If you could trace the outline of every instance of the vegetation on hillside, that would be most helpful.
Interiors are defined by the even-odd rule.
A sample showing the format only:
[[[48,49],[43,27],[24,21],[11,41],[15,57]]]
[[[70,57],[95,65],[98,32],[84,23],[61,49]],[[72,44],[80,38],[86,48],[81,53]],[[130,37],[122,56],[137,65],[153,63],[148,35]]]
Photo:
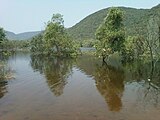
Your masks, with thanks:
[[[125,35],[124,26],[122,20],[123,22],[123,16],[122,11],[116,8],[111,8],[108,14],[97,30],[96,33],[96,38],[98,41],[97,47],[97,52],[103,59],[103,63],[107,63],[105,59],[111,54],[113,57],[113,54],[117,52],[120,56],[121,60],[126,61],[136,60],[140,61],[140,59],[143,59],[143,61],[150,61],[151,65],[150,70],[150,74],[148,80],[151,81],[154,79],[153,76],[156,66],[159,62],[160,58],[160,17],[158,14],[150,15],[149,20],[148,18],[147,24],[144,25],[143,28],[147,28],[142,30],[142,32],[139,32],[140,29],[137,30],[138,33],[134,35]],[[140,34],[144,32],[147,32],[144,34]]]
[[[120,9],[123,11],[124,11],[124,19],[123,23],[126,28],[126,36],[132,36],[138,34],[146,36],[147,35],[145,29],[146,31],[146,25],[148,22],[149,17],[150,19],[150,15],[160,15],[160,5],[158,5],[150,9],[138,9],[122,7],[117,7]],[[103,21],[106,16],[107,16],[109,8],[107,8],[94,13],[88,16],[84,19],[78,23],[74,26],[70,28],[67,30],[70,35],[76,40],[93,39],[95,39],[95,34],[96,30]]]

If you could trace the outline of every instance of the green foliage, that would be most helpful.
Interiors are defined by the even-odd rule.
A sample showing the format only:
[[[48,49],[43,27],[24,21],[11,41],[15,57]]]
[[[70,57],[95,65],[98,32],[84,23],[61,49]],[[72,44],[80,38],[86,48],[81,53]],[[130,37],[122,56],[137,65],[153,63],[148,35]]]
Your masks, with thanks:
[[[158,5],[150,9],[137,9],[131,8],[119,7],[124,13],[123,18],[125,19],[121,22],[125,27],[125,45],[121,44],[117,44],[113,42],[114,44],[106,44],[105,45],[107,38],[112,40],[110,42],[112,43],[113,37],[115,36],[119,37],[124,34],[123,32],[124,30],[117,32],[113,31],[114,27],[108,28],[108,36],[106,33],[106,25],[103,21],[109,12],[109,9],[104,9],[97,12],[88,16],[84,19],[74,26],[68,29],[68,33],[72,35],[75,39],[81,41],[79,42],[82,46],[83,44],[83,40],[86,39],[96,39],[94,34],[98,28],[98,31],[96,37],[99,40],[95,42],[95,46],[97,50],[98,55],[103,56],[104,58],[111,54],[115,51],[119,51],[121,48],[123,55],[123,60],[130,60],[148,58],[146,59],[154,61],[160,59],[160,9],[160,5]],[[110,24],[107,20],[108,25],[113,23],[115,21],[110,21]],[[113,16],[110,16],[110,18],[114,18],[114,14]],[[122,39],[122,43],[124,42]],[[123,47],[125,48],[123,51]]]
[[[24,41],[20,40],[8,40],[6,37],[4,30],[1,28],[0,29],[0,48],[3,53],[7,55],[9,55],[11,51],[14,51],[22,49],[28,49],[29,47],[29,40],[22,40]]]
[[[44,46],[43,35],[41,34],[38,35],[32,38],[32,40],[30,42],[30,49],[32,53],[34,52],[38,53],[39,51],[39,54],[44,52],[45,47]]]
[[[117,8],[111,8],[108,14],[104,20],[104,21],[99,27],[96,32],[96,37],[98,41],[99,39],[99,44],[98,42],[96,49],[97,47],[97,52],[101,54],[98,54],[103,57],[104,60],[110,53],[119,52],[119,53],[123,52],[124,48],[124,44],[125,37],[124,26],[122,22],[123,18],[123,14],[122,11]]]
[[[157,58],[160,59],[160,53],[159,55],[160,49],[160,16],[156,14],[152,15],[151,15],[148,21],[147,27],[147,31],[148,35],[146,40],[145,41],[146,46],[148,49],[148,51],[150,55],[150,57],[152,61]]]
[[[0,49],[4,49],[4,46],[7,40],[6,37],[5,33],[3,29],[4,28],[0,28]]]
[[[5,48],[9,51],[21,51],[28,50],[30,46],[30,41],[28,40],[7,40],[9,41],[5,44]]]
[[[96,40],[92,39],[85,39],[80,41],[76,41],[79,45],[79,47],[94,47],[94,46],[96,42]]]
[[[3,28],[0,28],[0,43],[2,43],[6,38],[5,39],[6,36],[4,31]]]
[[[67,33],[65,27],[64,29],[64,25],[63,16],[60,14],[53,14],[53,15],[52,19],[48,22],[46,27],[44,33],[41,34],[37,36],[32,39],[30,45],[31,43],[31,52],[41,54],[53,55],[58,56],[69,57],[73,57],[77,55],[77,46],[73,40],[71,39]]]
[[[6,37],[5,32],[2,27],[1,29],[0,27],[0,54],[5,55],[5,56],[9,56],[10,52],[8,50],[9,42]],[[1,56],[2,55],[0,55],[0,56]]]
[[[160,59],[160,53],[159,55],[160,49],[160,16],[157,13],[151,14],[149,20],[148,18],[147,24],[146,24],[142,27],[146,29],[138,29],[137,32],[136,36],[129,36],[126,40],[125,42],[126,58],[136,59],[140,59],[145,57],[146,58],[152,61],[153,63],[155,59],[156,60]],[[141,31],[148,33],[146,35],[142,34],[141,34],[140,30]]]
[[[124,56],[126,61],[128,61],[136,59],[140,59],[141,55],[142,57],[145,51],[145,49],[144,38],[139,36],[128,36],[125,41],[124,43],[125,47],[125,56]]]

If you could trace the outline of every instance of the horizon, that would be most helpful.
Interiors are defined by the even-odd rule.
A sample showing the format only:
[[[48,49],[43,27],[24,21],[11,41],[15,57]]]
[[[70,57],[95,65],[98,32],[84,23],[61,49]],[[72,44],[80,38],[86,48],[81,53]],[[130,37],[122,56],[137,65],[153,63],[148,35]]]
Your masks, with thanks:
[[[11,1],[7,0],[0,0],[1,1],[0,8],[0,17],[1,15],[0,23],[0,27],[3,27],[5,31],[14,32],[12,33],[18,34],[26,32],[31,32],[40,31],[44,30],[46,21],[49,21],[52,16],[52,14],[59,13],[63,15],[64,20],[64,24],[66,28],[69,28],[75,25],[88,16],[100,10],[105,9],[109,7],[123,7],[141,9],[149,9],[159,4],[159,0],[149,1],[144,0],[138,1],[139,0],[131,1],[125,1],[121,0],[117,1],[113,1],[109,0],[110,1],[101,0],[103,1],[93,0],[95,1],[88,0],[87,2],[70,0],[71,1],[66,2],[65,0],[56,1],[56,0],[37,1],[37,0],[34,1],[30,0],[26,1],[14,0]],[[38,6],[37,4],[38,1]]]

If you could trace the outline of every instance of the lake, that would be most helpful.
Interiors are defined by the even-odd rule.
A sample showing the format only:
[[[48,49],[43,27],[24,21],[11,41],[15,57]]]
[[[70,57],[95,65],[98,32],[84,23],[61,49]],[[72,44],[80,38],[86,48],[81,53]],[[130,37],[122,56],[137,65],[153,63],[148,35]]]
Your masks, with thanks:
[[[74,60],[40,56],[35,56],[28,53],[23,53],[19,52],[11,56],[7,59],[7,64],[10,70],[15,77],[0,85],[0,120],[160,120],[160,73],[159,62],[153,70],[149,63],[138,62],[130,64],[118,65],[113,62],[114,65],[102,65],[100,60],[92,56],[87,55],[83,55]]]

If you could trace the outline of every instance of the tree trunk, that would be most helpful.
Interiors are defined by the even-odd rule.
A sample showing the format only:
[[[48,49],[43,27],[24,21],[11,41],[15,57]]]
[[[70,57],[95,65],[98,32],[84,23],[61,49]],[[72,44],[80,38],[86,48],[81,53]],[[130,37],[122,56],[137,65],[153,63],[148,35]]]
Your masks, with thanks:
[[[60,49],[58,45],[56,45],[57,53],[58,56],[62,55],[61,54]]]
[[[151,63],[154,64],[153,52],[151,46],[149,46],[150,54],[151,59]]]
[[[103,64],[107,64],[106,60],[105,62],[106,57],[104,56],[103,55],[102,60]]]

